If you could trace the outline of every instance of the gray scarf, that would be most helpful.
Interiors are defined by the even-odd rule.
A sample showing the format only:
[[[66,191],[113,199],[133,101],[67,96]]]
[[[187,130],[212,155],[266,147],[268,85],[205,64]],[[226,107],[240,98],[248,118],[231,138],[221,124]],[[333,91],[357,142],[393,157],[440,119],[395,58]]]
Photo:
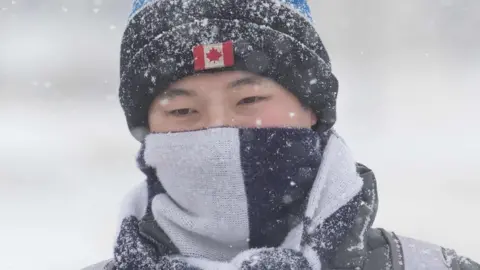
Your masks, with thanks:
[[[238,269],[246,259],[269,248],[281,248],[303,253],[312,269],[320,269],[322,254],[335,249],[339,234],[343,236],[356,213],[342,213],[361,191],[362,181],[356,171],[355,161],[341,138],[335,132],[323,139],[312,131],[300,129],[256,129],[214,128],[200,131],[149,135],[145,140],[143,156],[146,166],[152,168],[164,191],[149,197],[149,187],[145,182],[128,196],[122,215],[124,219],[134,217],[140,220],[147,212],[149,205],[155,221],[177,248],[183,261],[204,269]],[[335,225],[336,231],[326,227],[335,214],[339,220],[335,220],[335,224],[346,223],[344,227]],[[123,259],[132,255],[122,254],[122,244],[116,246]],[[306,241],[307,237],[324,238],[317,241]],[[119,231],[119,239],[122,240],[122,227]],[[272,242],[272,234],[277,242]]]

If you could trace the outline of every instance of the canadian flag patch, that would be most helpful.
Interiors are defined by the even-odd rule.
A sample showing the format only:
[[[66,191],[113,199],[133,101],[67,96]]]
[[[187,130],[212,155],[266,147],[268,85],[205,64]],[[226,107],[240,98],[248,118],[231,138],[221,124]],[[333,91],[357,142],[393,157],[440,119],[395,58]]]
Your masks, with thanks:
[[[214,44],[202,45],[198,45],[193,48],[194,64],[194,68],[196,71],[208,69],[227,67],[234,65],[233,41],[227,41],[226,42]]]

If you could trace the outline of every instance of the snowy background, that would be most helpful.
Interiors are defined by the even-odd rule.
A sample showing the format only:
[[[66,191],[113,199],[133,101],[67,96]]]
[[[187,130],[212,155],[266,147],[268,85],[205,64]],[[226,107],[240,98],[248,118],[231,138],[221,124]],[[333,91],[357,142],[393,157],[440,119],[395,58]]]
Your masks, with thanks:
[[[136,169],[134,158],[139,145],[129,134],[117,98],[119,50],[120,39],[130,7],[130,0],[0,0],[0,270],[30,269],[45,270],[76,269],[110,257],[119,202],[128,189],[144,179]],[[358,159],[376,171],[380,193],[380,209],[376,224],[409,236],[420,238],[454,248],[461,253],[480,261],[480,91],[480,0],[404,0],[400,1],[342,0],[315,0],[312,7],[317,26],[333,60],[334,71],[340,79],[339,116],[337,128],[349,143]]]

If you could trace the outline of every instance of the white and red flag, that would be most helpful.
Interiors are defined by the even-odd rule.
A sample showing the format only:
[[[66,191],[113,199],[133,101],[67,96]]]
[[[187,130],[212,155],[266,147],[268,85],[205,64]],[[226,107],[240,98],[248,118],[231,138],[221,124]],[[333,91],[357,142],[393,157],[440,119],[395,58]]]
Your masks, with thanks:
[[[194,68],[196,71],[208,69],[227,67],[234,65],[234,60],[233,41],[225,41],[227,42],[212,44],[202,45],[198,45],[193,48],[194,64]]]

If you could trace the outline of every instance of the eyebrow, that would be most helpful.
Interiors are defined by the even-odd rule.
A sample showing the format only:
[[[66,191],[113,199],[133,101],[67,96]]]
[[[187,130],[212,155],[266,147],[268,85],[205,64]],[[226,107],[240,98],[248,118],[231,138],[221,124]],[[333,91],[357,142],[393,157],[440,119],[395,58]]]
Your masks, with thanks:
[[[258,85],[260,82],[260,78],[256,76],[248,76],[234,81],[229,83],[227,87],[228,89],[232,89],[238,87],[248,85]]]
[[[197,95],[194,91],[186,89],[178,88],[170,88],[163,92],[161,96],[164,98],[174,98],[178,96],[195,96]]]
[[[180,88],[169,88],[163,92],[161,96],[164,98],[169,98],[171,99],[180,96],[186,96],[188,97],[197,96],[196,92],[191,90]],[[260,81],[260,78],[256,76],[249,76],[231,82],[227,85],[227,89],[231,89],[247,85],[258,85]]]

